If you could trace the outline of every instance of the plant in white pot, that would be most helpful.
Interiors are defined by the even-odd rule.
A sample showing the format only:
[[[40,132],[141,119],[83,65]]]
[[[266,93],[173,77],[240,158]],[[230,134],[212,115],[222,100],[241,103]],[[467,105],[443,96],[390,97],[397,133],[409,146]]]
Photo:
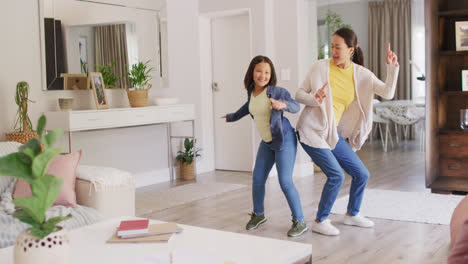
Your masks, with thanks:
[[[41,116],[38,122],[37,128],[38,138],[34,138],[30,140],[25,144],[19,147],[18,152],[12,153],[6,156],[0,157],[0,175],[9,176],[24,180],[28,183],[32,192],[32,197],[19,197],[14,199],[13,202],[17,208],[12,216],[31,226],[19,234],[16,240],[14,248],[14,260],[15,264],[32,263],[67,263],[70,261],[69,256],[69,244],[67,236],[63,228],[57,225],[61,221],[71,218],[71,215],[54,217],[46,219],[46,212],[51,205],[55,202],[59,194],[63,180],[52,175],[46,173],[50,161],[60,153],[63,149],[52,147],[63,132],[59,129],[49,132],[46,136],[44,132],[46,121],[45,116]]]
[[[133,89],[131,91],[128,87],[126,88],[130,104],[133,107],[143,107],[147,105],[148,101],[148,90],[153,86],[148,82],[152,79],[150,73],[155,69],[149,65],[150,61],[150,60],[144,62],[140,62],[133,64],[131,69],[128,73],[129,80],[131,85]]]
[[[184,180],[192,180],[195,178],[194,163],[195,158],[202,156],[198,153],[202,150],[199,148],[195,148],[195,146],[196,140],[194,139],[185,138],[184,143],[184,150],[182,151],[178,151],[178,156],[177,154],[176,160],[180,161],[180,168],[181,178]]]

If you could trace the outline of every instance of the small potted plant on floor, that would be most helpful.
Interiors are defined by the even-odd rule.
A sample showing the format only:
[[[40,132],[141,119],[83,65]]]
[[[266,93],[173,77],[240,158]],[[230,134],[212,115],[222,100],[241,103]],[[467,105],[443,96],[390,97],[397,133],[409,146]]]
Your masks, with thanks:
[[[148,91],[151,87],[151,84],[148,82],[152,79],[150,73],[155,69],[149,66],[150,61],[149,60],[145,62],[140,62],[133,64],[131,69],[128,73],[129,80],[132,87],[131,91],[127,86],[126,88],[130,104],[133,107],[143,107],[147,105],[148,101]]]
[[[9,176],[24,180],[28,183],[32,192],[32,197],[19,197],[14,199],[13,202],[17,208],[12,216],[32,227],[19,233],[14,246],[14,264],[45,263],[70,263],[69,242],[65,230],[56,224],[71,217],[71,215],[46,218],[46,212],[51,205],[55,202],[59,194],[63,180],[52,175],[46,173],[50,161],[62,151],[62,149],[52,147],[63,132],[60,130],[51,131],[45,136],[44,131],[46,119],[43,115],[38,122],[37,128],[38,138],[33,138],[19,148],[17,152],[1,157],[0,158],[0,175]]]
[[[26,81],[21,81],[17,83],[16,88],[15,101],[18,106],[18,109],[14,125],[14,131],[5,133],[6,141],[14,141],[19,142],[23,144],[27,142],[32,138],[37,138],[37,133],[33,129],[30,119],[28,115],[28,102],[35,102],[28,99],[29,90],[29,85]]]
[[[178,156],[177,154],[176,160],[180,161],[180,170],[181,178],[184,180],[192,180],[195,178],[194,161],[196,157],[202,156],[198,153],[202,150],[199,148],[195,148],[195,146],[196,140],[194,139],[185,138],[184,143],[184,150],[182,151],[178,151]]]

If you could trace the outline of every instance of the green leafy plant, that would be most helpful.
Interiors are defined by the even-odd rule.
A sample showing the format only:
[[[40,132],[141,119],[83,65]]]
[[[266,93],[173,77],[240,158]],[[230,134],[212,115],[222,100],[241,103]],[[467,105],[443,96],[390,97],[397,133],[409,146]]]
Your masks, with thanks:
[[[104,83],[106,88],[114,88],[116,87],[116,83],[119,81],[119,77],[114,73],[115,64],[116,64],[115,60],[110,63],[110,64],[102,66],[98,66],[98,70],[102,75]]]
[[[80,57],[80,61],[81,73],[85,73],[87,75],[89,74],[89,70],[88,65],[85,61],[84,63],[83,61]]]
[[[187,164],[191,164],[193,161],[195,157],[199,157],[202,156],[198,153],[202,150],[199,148],[194,148],[194,144],[196,143],[196,140],[187,138],[185,138],[184,143],[184,151],[178,151],[178,156],[177,154],[176,160],[181,161]]]
[[[342,16],[337,13],[330,10],[328,10],[326,15],[325,22],[326,26],[327,24],[328,32],[328,43],[331,43],[331,39],[333,35],[338,29],[343,28],[352,28],[350,24],[344,24],[342,18],[340,17]],[[325,57],[323,48],[322,46],[319,52],[319,59]],[[328,52],[328,57],[331,57],[331,49],[329,49]]]
[[[46,117],[42,115],[38,121],[37,128],[38,138],[31,139],[25,144],[18,148],[19,151],[2,157],[0,157],[0,175],[9,176],[25,180],[29,185],[33,194],[31,197],[20,197],[13,200],[13,203],[19,208],[14,212],[13,216],[25,223],[31,225],[30,232],[33,235],[41,239],[57,229],[56,225],[62,221],[71,218],[71,215],[47,218],[45,214],[47,210],[55,201],[58,197],[63,180],[52,175],[46,173],[50,161],[62,151],[62,149],[52,147],[61,136],[63,131],[58,129],[45,135],[44,130],[46,123]]]
[[[28,114],[28,102],[35,102],[28,99],[29,85],[26,81],[19,81],[16,86],[16,90],[15,101],[19,108],[18,109],[17,114],[14,125],[14,130],[21,133],[26,132],[34,131]]]
[[[133,64],[131,69],[128,73],[129,79],[132,86],[135,90],[144,90],[146,86],[151,79],[151,75],[149,74],[155,69],[149,65],[150,61],[149,59],[148,61],[144,62],[139,62],[135,64]]]

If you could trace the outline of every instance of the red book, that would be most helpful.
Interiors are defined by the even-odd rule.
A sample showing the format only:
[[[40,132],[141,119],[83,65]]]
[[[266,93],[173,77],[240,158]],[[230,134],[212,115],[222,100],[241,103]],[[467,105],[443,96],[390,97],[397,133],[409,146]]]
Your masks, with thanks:
[[[117,236],[126,236],[131,235],[144,234],[148,232],[149,224],[149,219],[144,219],[146,220],[133,220],[121,221],[119,228],[117,230]]]

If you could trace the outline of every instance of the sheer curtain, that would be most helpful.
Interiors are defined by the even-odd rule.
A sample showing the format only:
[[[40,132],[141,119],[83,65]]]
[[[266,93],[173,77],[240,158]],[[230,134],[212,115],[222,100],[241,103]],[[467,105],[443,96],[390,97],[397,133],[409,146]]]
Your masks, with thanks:
[[[127,74],[128,68],[128,60],[127,45],[126,28],[126,24],[118,24],[114,25],[95,26],[95,30],[96,66],[105,66],[115,61],[114,73],[120,78],[116,85],[119,88],[129,87],[129,83]]]
[[[397,54],[400,66],[398,81],[394,99],[411,99],[411,73],[409,63],[411,56],[411,0],[385,0],[383,1],[369,1],[369,69],[376,74],[380,79],[385,80],[386,74],[386,53],[387,43],[390,43],[393,51]]]

